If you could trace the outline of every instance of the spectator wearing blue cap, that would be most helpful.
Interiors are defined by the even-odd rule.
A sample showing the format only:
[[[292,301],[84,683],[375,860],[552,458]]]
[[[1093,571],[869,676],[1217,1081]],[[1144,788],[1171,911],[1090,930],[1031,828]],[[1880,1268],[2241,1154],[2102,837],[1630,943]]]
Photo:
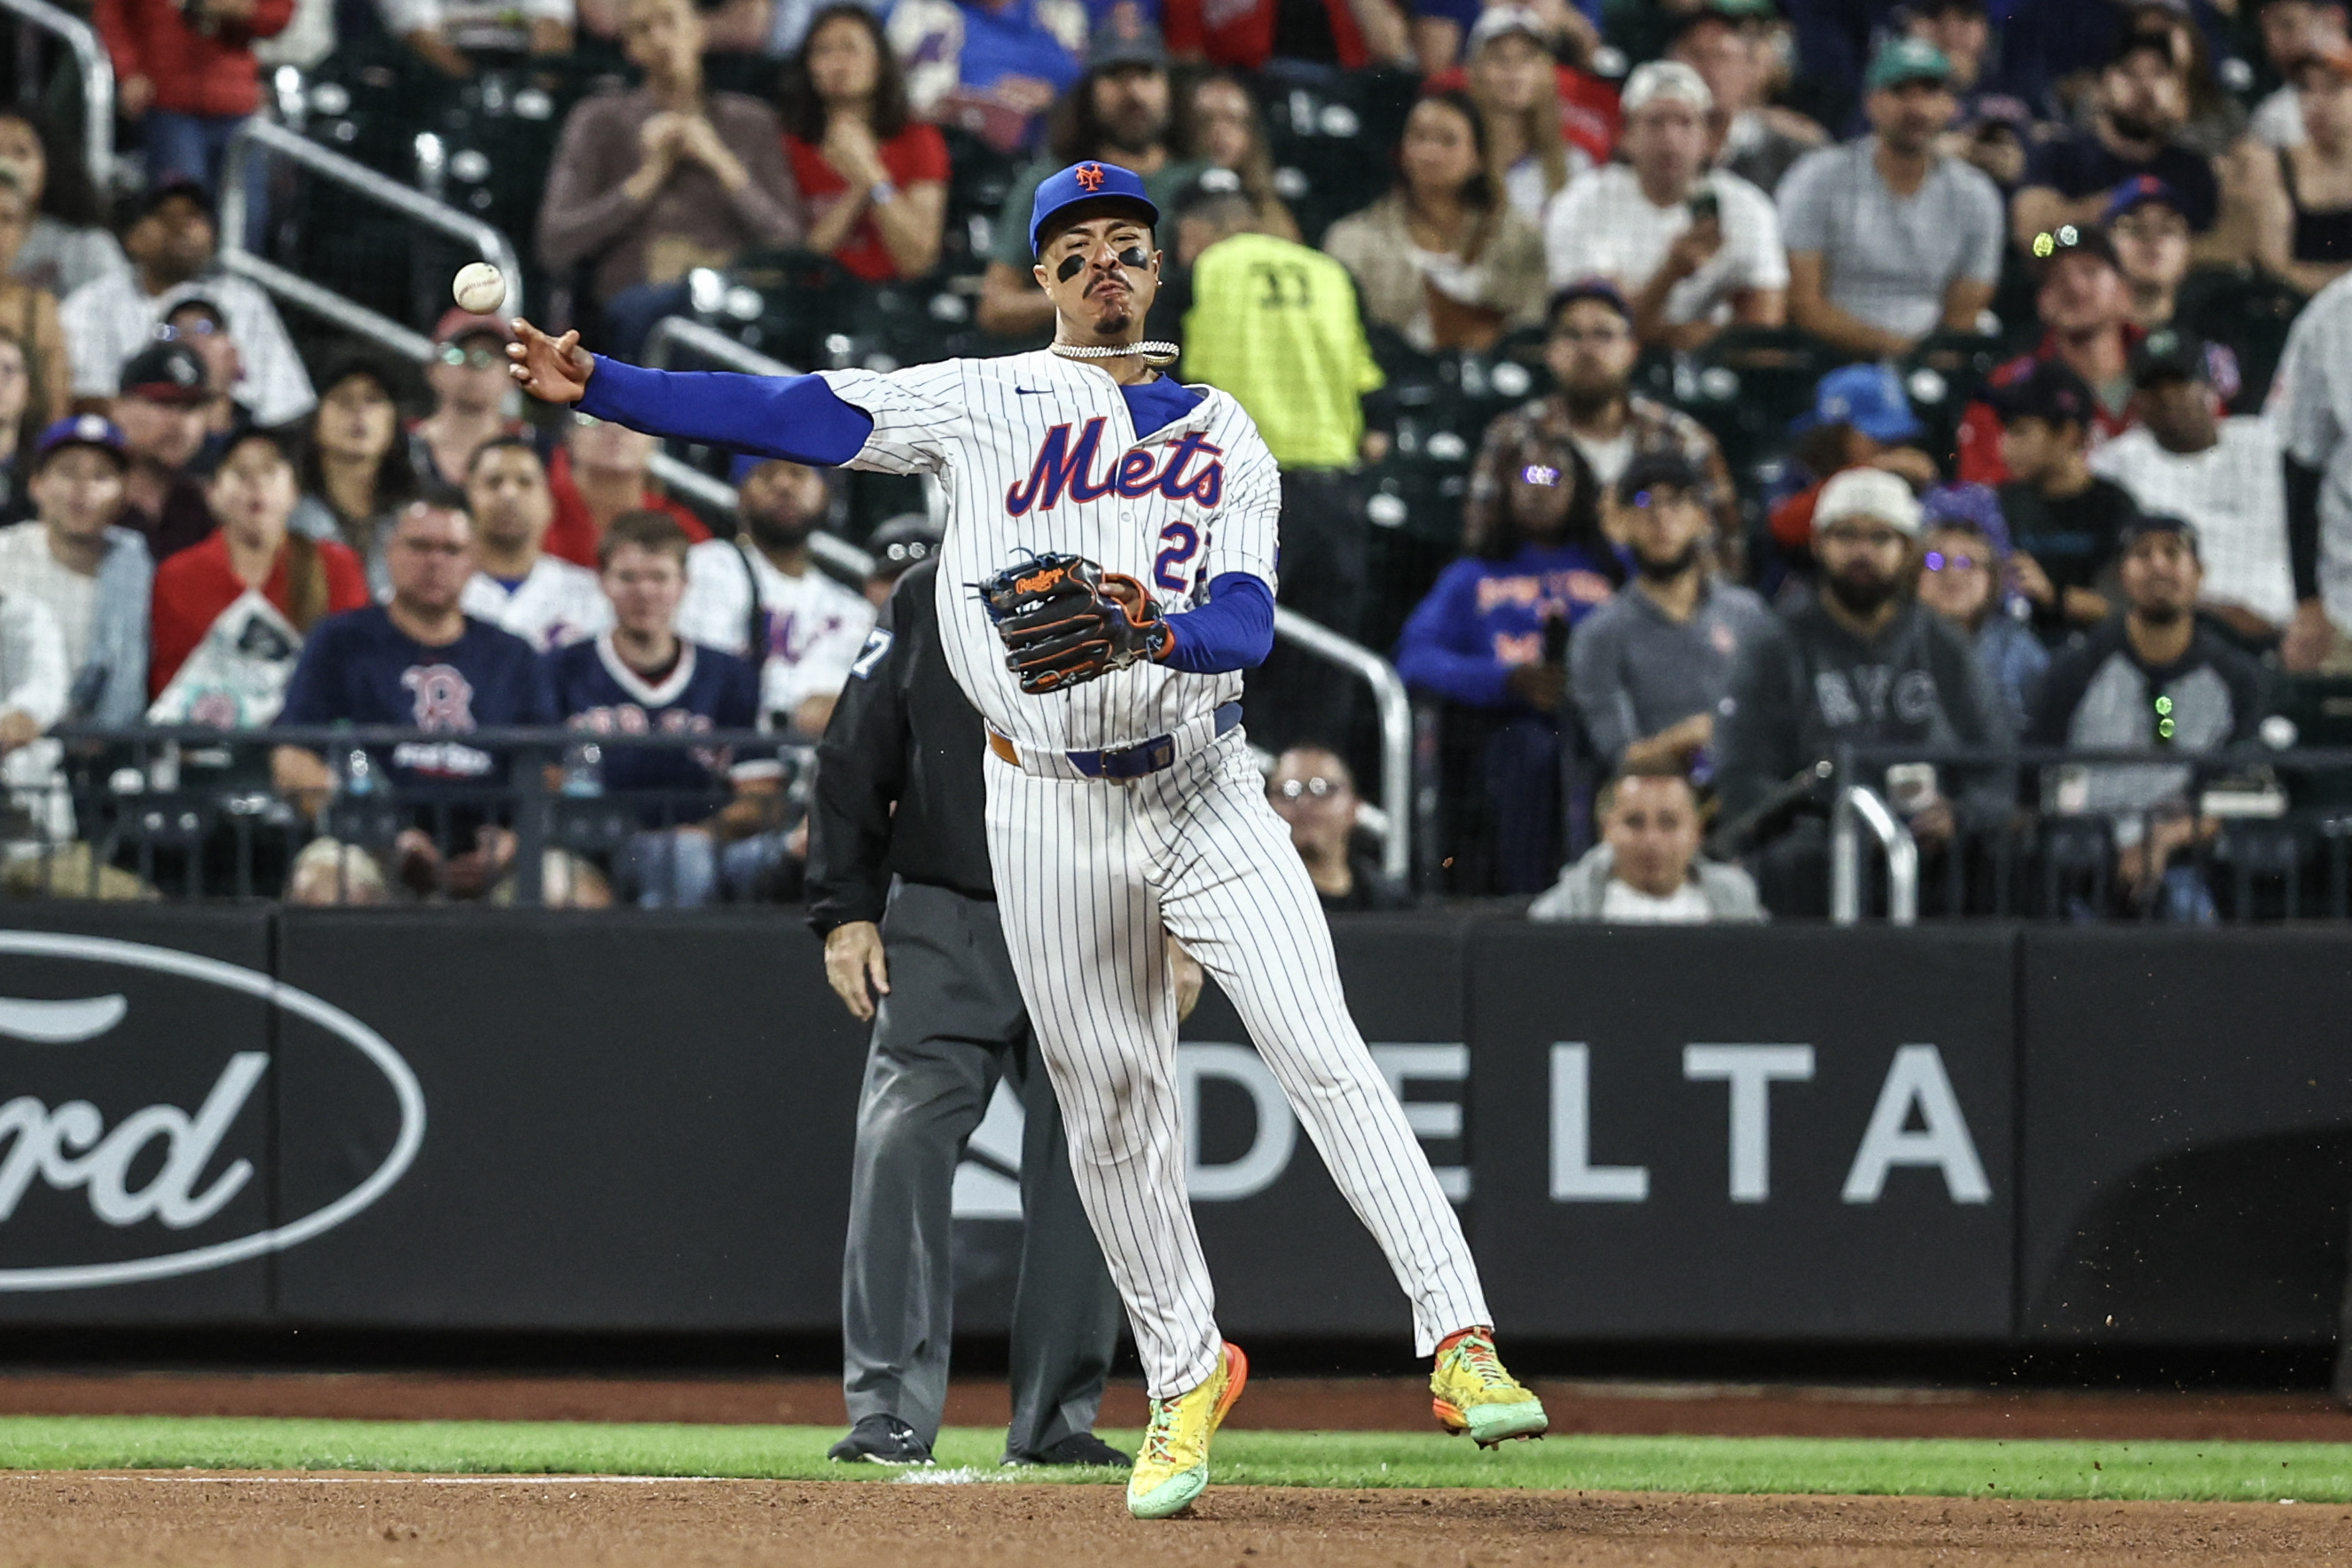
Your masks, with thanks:
[[[978,324],[989,331],[1019,338],[1048,333],[1055,321],[1055,307],[1034,282],[1035,245],[1033,229],[1037,188],[1055,172],[1088,160],[1117,166],[1139,175],[1148,198],[1161,211],[1173,213],[1206,165],[1188,158],[1171,139],[1172,100],[1165,51],[1157,35],[1146,32],[1119,32],[1097,40],[1086,71],[1057,105],[1046,155],[1014,182],[999,217],[977,312]],[[1172,321],[1151,321],[1146,330],[1155,337],[1173,336]]]
[[[0,584],[46,605],[63,635],[68,669],[68,717],[112,727],[136,725],[146,709],[152,563],[142,537],[120,524],[129,457],[121,430],[98,415],[83,415],[52,423],[37,441],[29,486],[38,517],[0,531]]]
[[[1874,133],[1853,142],[1812,153],[1790,170],[1778,191],[1781,225],[1790,253],[1789,320],[1848,353],[1898,357],[1934,331],[1973,332],[1999,279],[2004,250],[2001,198],[1984,172],[1942,151],[1942,139],[1958,114],[1949,63],[1938,49],[1905,37],[1885,45],[1868,68],[1864,106]]]
[[[1915,444],[1925,432],[1895,371],[1883,363],[1849,365],[1824,376],[1816,388],[1814,409],[1796,422],[1792,455],[1796,467],[1813,482],[1774,505],[1768,521],[1773,541],[1796,562],[1803,561],[1811,543],[1815,510],[1825,484],[1850,468],[1874,468],[1899,475],[1917,491],[1936,483],[1940,476],[1933,458]]]
[[[2191,233],[2178,195],[2158,176],[2143,174],[2132,177],[2116,187],[2104,221],[2116,256],[2118,269],[2131,295],[2131,321],[2141,330],[2151,331],[2173,323],[2179,310],[2180,289],[2191,268]]]
[[[823,733],[850,671],[875,625],[876,610],[866,598],[827,575],[811,558],[808,540],[831,510],[833,497],[824,471],[787,460],[746,458],[736,462],[739,531],[733,540],[711,539],[693,545],[687,556],[687,587],[677,616],[679,635],[706,647],[752,659],[761,667],[761,713],[775,726],[813,737]]]
[[[2007,585],[2011,552],[1997,494],[1986,486],[1964,483],[1937,488],[1921,500],[1925,526],[1917,593],[1920,603],[1968,637],[1989,681],[2000,695],[2012,737],[2022,732],[2030,719],[2052,654],[2012,606],[2028,607]]]
[[[1578,279],[1557,292],[1550,300],[1545,357],[1557,390],[1491,420],[1472,469],[1465,508],[1465,532],[1492,529],[1514,476],[1531,464],[1561,469],[1580,459],[1603,489],[1613,488],[1635,462],[1651,458],[1677,458],[1697,476],[1698,496],[1715,529],[1711,569],[1737,581],[1745,558],[1737,491],[1719,447],[1711,434],[1689,415],[1631,390],[1632,371],[1639,353],[1631,308],[1614,286],[1603,279]]]

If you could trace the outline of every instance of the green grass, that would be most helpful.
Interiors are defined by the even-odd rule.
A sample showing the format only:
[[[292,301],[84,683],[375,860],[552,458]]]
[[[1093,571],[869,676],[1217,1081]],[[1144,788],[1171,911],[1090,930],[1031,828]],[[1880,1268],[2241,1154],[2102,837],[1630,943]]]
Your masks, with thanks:
[[[2311,1444],[1568,1436],[1484,1453],[1438,1434],[1230,1432],[1218,1437],[1214,1478],[1223,1483],[1330,1487],[1546,1488],[1664,1491],[1966,1495],[2019,1498],[2352,1501],[2352,1445]],[[828,1464],[823,1456],[836,1429],[798,1426],[290,1420],[160,1417],[0,1417],[0,1469],[152,1468],[322,1469],[468,1473],[573,1473],[886,1480],[898,1472]],[[941,1435],[940,1465],[1027,1480],[1112,1482],[1123,1476],[1084,1470],[998,1470],[1001,1432],[961,1427]],[[1104,1434],[1131,1447],[1135,1433]]]

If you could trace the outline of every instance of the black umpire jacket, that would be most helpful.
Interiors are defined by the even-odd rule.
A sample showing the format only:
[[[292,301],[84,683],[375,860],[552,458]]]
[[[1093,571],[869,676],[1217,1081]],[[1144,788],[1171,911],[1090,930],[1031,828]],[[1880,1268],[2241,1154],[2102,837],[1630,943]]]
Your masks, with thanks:
[[[947,669],[935,606],[936,557],[901,575],[870,639],[854,668],[821,741],[811,806],[807,878],[812,926],[822,935],[843,924],[881,919],[892,875],[979,898],[995,897],[984,828],[983,723]]]

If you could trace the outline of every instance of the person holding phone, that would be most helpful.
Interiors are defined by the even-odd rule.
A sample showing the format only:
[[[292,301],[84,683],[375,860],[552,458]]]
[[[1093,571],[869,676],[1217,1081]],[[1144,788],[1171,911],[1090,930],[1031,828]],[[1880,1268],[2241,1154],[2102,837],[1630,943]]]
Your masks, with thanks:
[[[1624,292],[1633,311],[1636,332],[1644,343],[1695,349],[1729,324],[1783,325],[1789,277],[1777,211],[1764,192],[1726,170],[1708,173],[1713,95],[1694,68],[1660,60],[1635,70],[1623,93],[1624,130],[1620,147],[1625,161],[1581,174],[1553,200],[1545,223],[1549,271],[1555,287],[1588,276],[1608,277]]]

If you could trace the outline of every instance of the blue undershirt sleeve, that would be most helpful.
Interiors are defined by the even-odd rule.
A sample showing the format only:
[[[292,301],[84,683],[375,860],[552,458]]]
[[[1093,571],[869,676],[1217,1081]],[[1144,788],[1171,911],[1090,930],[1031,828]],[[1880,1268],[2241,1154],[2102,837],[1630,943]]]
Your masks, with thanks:
[[[1228,573],[1211,580],[1209,602],[1196,609],[1166,617],[1177,638],[1165,664],[1169,668],[1193,674],[1216,674],[1255,668],[1263,663],[1274,643],[1275,599],[1267,583],[1246,573]]]
[[[578,409],[593,416],[659,437],[699,441],[758,456],[834,468],[848,463],[863,447],[875,427],[871,416],[838,397],[818,374],[769,377],[727,373],[676,373],[643,368],[599,355]]]

